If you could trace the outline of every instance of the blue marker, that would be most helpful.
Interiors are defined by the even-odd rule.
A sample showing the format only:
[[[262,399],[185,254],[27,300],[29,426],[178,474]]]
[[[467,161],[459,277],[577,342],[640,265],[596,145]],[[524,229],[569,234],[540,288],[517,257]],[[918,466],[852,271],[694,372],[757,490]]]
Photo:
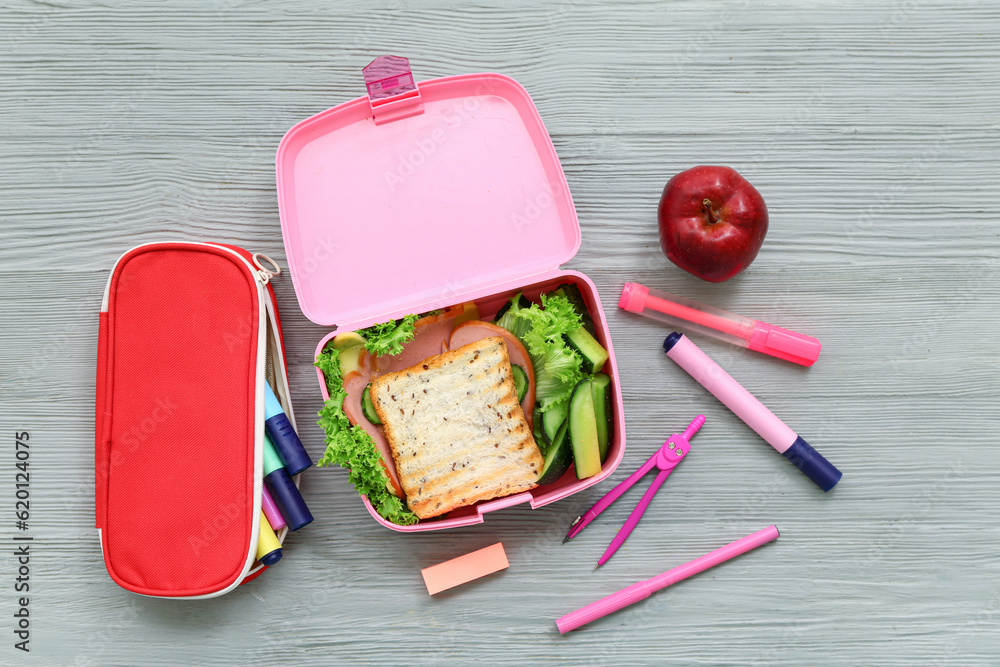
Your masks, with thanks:
[[[274,448],[267,434],[264,434],[264,482],[285,521],[290,531],[296,531],[314,520],[295,484]]]
[[[297,475],[311,466],[312,462],[302,443],[269,384],[265,380],[265,427],[278,454],[285,467],[290,475]]]

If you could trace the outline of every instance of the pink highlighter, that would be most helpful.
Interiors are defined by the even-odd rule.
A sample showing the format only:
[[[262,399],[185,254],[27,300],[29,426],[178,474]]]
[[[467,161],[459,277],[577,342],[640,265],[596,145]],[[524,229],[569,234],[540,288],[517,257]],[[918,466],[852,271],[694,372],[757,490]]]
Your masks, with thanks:
[[[813,448],[693,343],[688,337],[674,331],[665,340],[663,346],[666,355],[670,358],[732,411],[775,449],[791,462],[812,481],[824,491],[832,489],[841,478],[842,473]]]
[[[680,326],[695,332],[805,366],[812,366],[820,354],[821,344],[817,339],[767,323],[742,316],[636,283],[625,283],[618,306],[627,311],[675,326]]]
[[[632,585],[558,619],[556,623],[559,633],[564,634],[625,607],[647,598],[653,593],[776,539],[780,536],[776,526],[772,525],[764,529],[738,540],[687,563],[674,568],[652,578]]]

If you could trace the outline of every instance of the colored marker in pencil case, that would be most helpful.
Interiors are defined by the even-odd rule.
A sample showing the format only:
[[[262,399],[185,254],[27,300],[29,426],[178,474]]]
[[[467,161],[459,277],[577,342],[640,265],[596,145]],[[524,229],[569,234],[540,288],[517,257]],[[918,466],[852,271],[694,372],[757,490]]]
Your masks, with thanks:
[[[629,312],[636,313],[661,322],[680,327],[743,347],[806,366],[812,366],[820,354],[821,344],[817,339],[773,325],[739,315],[636,283],[625,283],[618,306]]]
[[[302,443],[269,384],[265,380],[265,427],[277,452],[289,474],[295,476],[311,466],[312,462]]]
[[[273,565],[281,559],[282,555],[282,547],[263,511],[260,518],[260,530],[256,555],[257,560],[262,564],[268,566]]]
[[[284,519],[290,531],[296,531],[311,522],[313,518],[299,491],[273,446],[267,434],[264,434],[264,482],[281,515]]]
[[[286,526],[286,522],[282,516],[268,490],[267,485],[262,488],[262,501],[261,506],[266,518],[273,529],[277,531]]]

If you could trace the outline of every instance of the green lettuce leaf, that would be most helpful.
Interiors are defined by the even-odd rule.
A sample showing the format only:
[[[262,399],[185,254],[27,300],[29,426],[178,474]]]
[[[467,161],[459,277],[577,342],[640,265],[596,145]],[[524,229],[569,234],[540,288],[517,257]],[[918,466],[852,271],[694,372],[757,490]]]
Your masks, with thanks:
[[[381,455],[370,435],[360,427],[352,425],[343,410],[343,403],[346,395],[340,370],[339,350],[328,346],[317,358],[315,364],[324,374],[330,397],[320,410],[318,424],[325,431],[327,448],[317,465],[321,466],[338,465],[348,470],[350,482],[361,495],[365,496],[380,515],[390,522],[400,525],[412,525],[419,520],[403,502],[388,490],[389,478],[382,464]]]
[[[414,324],[420,316],[415,314],[410,314],[399,320],[377,324],[356,332],[366,339],[365,347],[372,355],[377,356],[387,355],[394,356],[401,353],[404,344],[413,338],[415,329]]]
[[[536,385],[536,397],[541,413],[569,399],[577,383],[585,377],[581,356],[566,344],[564,335],[579,328],[581,324],[581,317],[569,300],[562,296],[541,294],[541,304],[533,303],[530,307],[524,308],[518,305],[520,294],[513,297],[510,307],[497,323],[518,337],[528,350],[534,369]]]
[[[544,412],[559,404],[569,400],[576,385],[585,378],[585,374],[582,370],[582,359],[575,351],[567,347],[549,349],[536,359],[533,354],[532,361],[535,369],[536,391],[536,398],[539,404],[539,411]]]
[[[339,356],[341,350],[333,348],[331,344],[318,355],[314,364],[324,375],[325,380],[328,391],[332,397],[334,392],[342,390],[342,380]]]
[[[567,348],[563,336],[567,333],[574,331],[582,325],[581,318],[569,300],[561,296],[549,297],[541,294],[542,308],[535,304],[530,308],[521,310],[521,317],[527,318],[531,325],[530,330],[524,335],[524,343],[533,354],[541,354],[556,349]]]
[[[519,304],[522,297],[520,292],[511,299],[508,309],[495,323],[497,325],[509,331],[523,343],[525,335],[531,330],[531,324],[529,318],[521,315],[522,309]]]

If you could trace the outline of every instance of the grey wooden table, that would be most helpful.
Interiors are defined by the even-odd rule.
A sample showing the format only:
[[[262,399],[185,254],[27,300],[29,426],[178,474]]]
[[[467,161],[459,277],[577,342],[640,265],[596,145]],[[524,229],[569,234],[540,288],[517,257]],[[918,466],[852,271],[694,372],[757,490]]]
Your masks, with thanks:
[[[447,2],[110,2],[100,4],[8,2],[0,13],[0,266],[6,286],[0,293],[0,499],[0,664],[48,665],[557,663],[562,664],[997,664],[1000,660],[1000,457],[997,453],[1000,277],[1000,10],[995,3],[900,0],[896,2],[491,2],[456,8]],[[285,561],[257,581],[218,599],[185,602],[142,598],[118,588],[105,573],[93,520],[92,431],[97,312],[109,268],[120,253],[138,243],[163,240],[224,240],[283,259],[272,162],[280,136],[298,120],[361,94],[360,68],[383,52],[409,56],[417,79],[492,70],[518,78],[534,97],[564,165],[582,225],[583,247],[567,265],[595,279],[607,313],[622,377],[628,436],[624,462],[610,481],[547,508],[498,511],[478,527],[409,536],[392,533],[371,520],[339,470],[310,470],[303,491],[319,520],[289,540]],[[698,343],[845,472],[840,486],[825,496],[662,355],[663,328],[617,310],[617,294],[625,280],[637,280],[814,335],[825,343],[817,366],[803,369],[701,338]],[[759,257],[746,273],[723,285],[706,284],[673,267],[659,252],[654,211],[664,181],[683,168],[703,163],[734,165],[767,199],[772,225]],[[700,411],[708,417],[695,454],[660,493],[624,549],[596,574],[592,566],[640,495],[634,491],[573,543],[559,544],[568,523]],[[555,633],[555,617],[772,523],[783,531],[779,541],[564,638]],[[303,439],[315,456],[324,446],[311,417],[321,404],[310,355],[325,330],[302,317],[288,279],[276,281]],[[500,540],[509,552],[510,570],[434,598],[422,586],[420,568]],[[30,569],[30,654],[15,650],[15,533],[34,536]],[[27,533],[14,529],[15,432],[30,432],[31,518]]]

